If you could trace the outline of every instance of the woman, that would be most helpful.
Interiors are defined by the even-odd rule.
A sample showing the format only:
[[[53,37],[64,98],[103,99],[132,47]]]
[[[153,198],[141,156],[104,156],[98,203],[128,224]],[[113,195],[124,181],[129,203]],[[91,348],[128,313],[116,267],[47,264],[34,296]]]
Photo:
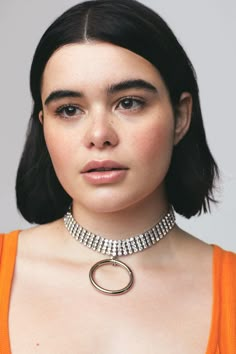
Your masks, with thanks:
[[[70,9],[59,17],[44,34],[35,52],[31,70],[31,90],[34,104],[25,146],[19,166],[16,184],[17,205],[25,219],[40,226],[0,236],[2,248],[0,275],[1,353],[159,353],[234,353],[236,349],[235,335],[236,323],[235,287],[236,257],[231,253],[205,243],[188,234],[176,226],[174,211],[188,218],[199,213],[208,211],[210,202],[214,202],[213,191],[218,169],[207,145],[202,119],[195,73],[191,63],[172,32],[160,17],[142,4],[132,0],[99,0],[85,2]]]

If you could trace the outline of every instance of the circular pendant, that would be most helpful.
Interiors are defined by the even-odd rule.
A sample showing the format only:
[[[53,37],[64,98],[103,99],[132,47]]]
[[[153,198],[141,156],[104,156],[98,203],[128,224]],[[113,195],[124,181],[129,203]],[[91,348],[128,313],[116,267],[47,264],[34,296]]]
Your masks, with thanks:
[[[111,295],[120,295],[126,293],[131,287],[133,283],[133,278],[134,280],[133,274],[130,268],[124,263],[123,262],[116,259],[106,259],[98,262],[94,265],[92,267],[90,270],[89,274],[89,278],[93,286],[98,290],[103,293]],[[110,290],[102,287],[98,285],[94,279],[94,272],[100,267],[105,265],[109,265],[111,262],[112,266],[117,265],[127,270],[130,279],[128,284],[123,288],[115,290]]]

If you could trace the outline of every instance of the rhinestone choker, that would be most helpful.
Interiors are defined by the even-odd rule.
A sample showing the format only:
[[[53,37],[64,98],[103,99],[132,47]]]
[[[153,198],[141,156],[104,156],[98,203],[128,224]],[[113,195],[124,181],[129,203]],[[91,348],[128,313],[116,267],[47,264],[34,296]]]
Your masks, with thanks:
[[[163,216],[157,224],[143,233],[126,239],[116,240],[108,239],[90,232],[77,223],[71,212],[71,206],[64,217],[64,222],[65,226],[69,232],[75,239],[92,250],[105,254],[111,257],[110,259],[106,259],[98,262],[90,269],[89,276],[92,285],[98,290],[103,293],[113,295],[123,294],[129,290],[133,284],[133,272],[125,263],[120,261],[115,257],[130,255],[151,247],[162,239],[175,225],[175,216],[172,206],[169,210],[167,214]],[[96,269],[104,265],[112,264],[113,265],[117,265],[127,270],[130,279],[128,285],[121,289],[113,290],[105,289],[97,284],[94,278],[94,274]]]

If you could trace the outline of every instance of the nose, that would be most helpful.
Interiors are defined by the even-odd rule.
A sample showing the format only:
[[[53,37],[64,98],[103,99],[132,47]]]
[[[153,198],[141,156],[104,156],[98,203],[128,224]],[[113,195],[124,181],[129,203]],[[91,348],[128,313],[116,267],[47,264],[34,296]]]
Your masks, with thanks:
[[[103,149],[106,147],[113,147],[117,145],[119,141],[118,134],[115,128],[112,120],[109,114],[104,113],[95,113],[92,115],[91,113],[88,119],[89,122],[84,136],[84,142],[86,147],[90,148],[95,147],[99,149]]]

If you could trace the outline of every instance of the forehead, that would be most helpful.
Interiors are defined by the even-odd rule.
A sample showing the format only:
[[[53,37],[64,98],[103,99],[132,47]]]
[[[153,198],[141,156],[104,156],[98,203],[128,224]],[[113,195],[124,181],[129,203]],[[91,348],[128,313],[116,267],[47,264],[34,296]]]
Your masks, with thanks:
[[[124,48],[112,44],[101,42],[85,42],[87,43],[70,44],[59,48],[50,58],[44,70],[43,78],[42,89],[48,91],[68,86],[68,88],[78,88],[78,85],[84,88],[96,85],[100,88],[119,81],[127,79],[138,78],[148,80],[154,84],[161,83],[161,78],[156,68],[148,61],[142,57]]]

